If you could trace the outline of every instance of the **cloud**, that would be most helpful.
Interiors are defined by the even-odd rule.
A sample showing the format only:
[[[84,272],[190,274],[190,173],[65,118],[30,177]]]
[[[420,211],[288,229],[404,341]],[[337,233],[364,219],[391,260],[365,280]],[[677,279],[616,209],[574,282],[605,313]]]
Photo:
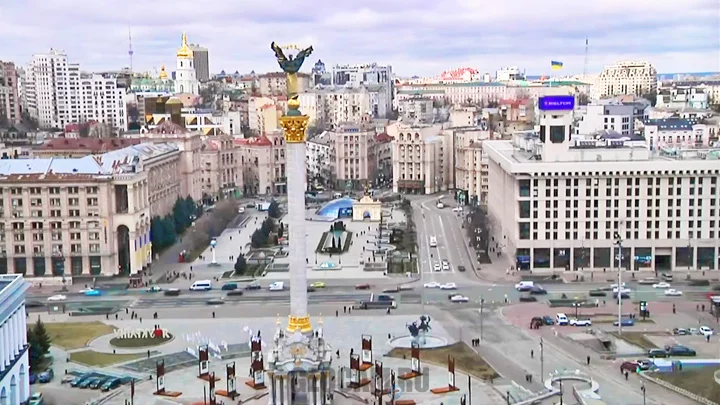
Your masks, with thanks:
[[[200,2],[187,0],[52,0],[3,0],[0,4],[0,58],[25,65],[33,53],[44,53],[50,48],[62,49],[85,70],[113,70],[128,65],[128,28],[132,27],[135,70],[145,70],[162,65],[174,66],[174,54],[184,30],[191,41],[209,47],[211,71],[265,71],[278,69],[268,45],[273,41],[315,46],[313,61],[318,58],[329,64],[375,62],[392,65],[395,72],[404,75],[434,75],[448,68],[471,66],[489,73],[502,66],[518,66],[533,74],[548,73],[550,60],[564,61],[567,73],[582,73],[585,63],[585,38],[589,38],[588,71],[600,71],[603,65],[629,59],[651,61],[660,72],[720,71],[720,6],[717,0],[685,0],[679,8],[677,0],[589,0],[581,3],[564,0],[507,0],[491,3],[474,0],[366,0],[362,2],[261,0],[216,0]]]

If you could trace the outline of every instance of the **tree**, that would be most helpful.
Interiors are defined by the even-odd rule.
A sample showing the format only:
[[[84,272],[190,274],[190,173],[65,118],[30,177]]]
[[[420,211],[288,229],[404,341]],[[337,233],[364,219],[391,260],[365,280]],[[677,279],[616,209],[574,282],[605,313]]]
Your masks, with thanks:
[[[8,118],[7,117],[3,111],[0,111],[0,128],[6,129],[10,127]]]
[[[282,238],[284,233],[284,225],[281,221],[278,226],[278,230],[277,234],[278,238]]]
[[[254,248],[258,248],[263,247],[267,245],[267,235],[263,234],[262,229],[256,229],[251,236],[251,246]]]
[[[31,325],[27,330],[27,337],[29,348],[29,362],[30,370],[35,373],[39,372],[43,362],[44,356],[40,347],[37,339],[34,332],[34,329]]]
[[[244,274],[247,269],[247,262],[243,254],[241,253],[240,253],[237,258],[235,265],[234,264],[235,275],[244,275]]]
[[[269,217],[274,218],[276,219],[280,217],[282,213],[276,200],[273,199],[270,203],[268,209],[268,213]]]
[[[51,344],[51,339],[43,322],[39,318],[33,328],[33,332],[34,336],[43,355],[48,354]]]
[[[589,103],[589,97],[588,95],[584,93],[580,93],[577,98],[579,106],[580,105],[588,105]]]
[[[652,92],[644,94],[640,97],[647,99],[650,102],[653,107],[656,105],[657,99],[657,93],[655,92]]]

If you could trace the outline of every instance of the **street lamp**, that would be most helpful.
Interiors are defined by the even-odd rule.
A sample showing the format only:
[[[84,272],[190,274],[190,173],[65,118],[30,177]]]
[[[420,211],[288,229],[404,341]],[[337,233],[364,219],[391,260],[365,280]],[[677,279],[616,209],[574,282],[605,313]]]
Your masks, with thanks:
[[[645,381],[641,382],[641,389],[643,396],[643,405],[646,405],[646,388],[644,382]]]
[[[576,320],[578,318],[578,314],[579,306],[580,305],[578,301],[577,303],[577,297],[575,297],[575,301],[576,300],[573,304],[573,305],[575,309],[575,316]]]
[[[540,363],[541,371],[540,376],[541,380],[541,384],[545,384],[543,383],[544,375],[544,342],[542,336],[540,339],[540,346],[539,344],[540,350]]]
[[[620,232],[614,232],[615,243],[618,248],[618,284],[617,289],[618,311],[618,334],[621,335],[622,333],[622,290],[623,292],[622,283],[622,245],[623,241],[619,233]]]

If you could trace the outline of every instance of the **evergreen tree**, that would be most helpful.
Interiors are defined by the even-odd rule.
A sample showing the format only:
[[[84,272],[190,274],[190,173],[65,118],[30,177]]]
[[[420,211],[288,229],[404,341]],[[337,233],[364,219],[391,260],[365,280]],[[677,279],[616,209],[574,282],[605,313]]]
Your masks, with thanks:
[[[237,258],[235,265],[234,264],[235,275],[244,275],[244,274],[247,269],[247,262],[242,253],[240,253]]]
[[[273,199],[270,203],[270,204],[268,208],[268,213],[269,217],[278,219],[282,214],[278,203]]]
[[[34,327],[30,326],[27,330],[27,336],[29,348],[29,362],[30,370],[37,373],[42,365],[42,361],[44,356],[40,347],[38,343],[37,338],[34,332]]]
[[[51,339],[42,321],[39,318],[33,329],[33,333],[37,342],[38,346],[43,356],[48,353],[51,345]]]

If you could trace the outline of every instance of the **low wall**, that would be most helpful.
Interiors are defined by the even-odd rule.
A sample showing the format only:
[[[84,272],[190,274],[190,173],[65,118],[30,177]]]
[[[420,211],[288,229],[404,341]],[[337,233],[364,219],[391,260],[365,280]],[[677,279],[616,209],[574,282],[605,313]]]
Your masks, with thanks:
[[[709,405],[720,405],[716,403],[682,388],[676,386],[672,384],[657,378],[650,376],[649,373],[644,372],[640,372],[639,375],[649,381],[666,388],[677,393],[693,400],[702,404]],[[715,378],[718,382],[718,372],[715,372]]]

